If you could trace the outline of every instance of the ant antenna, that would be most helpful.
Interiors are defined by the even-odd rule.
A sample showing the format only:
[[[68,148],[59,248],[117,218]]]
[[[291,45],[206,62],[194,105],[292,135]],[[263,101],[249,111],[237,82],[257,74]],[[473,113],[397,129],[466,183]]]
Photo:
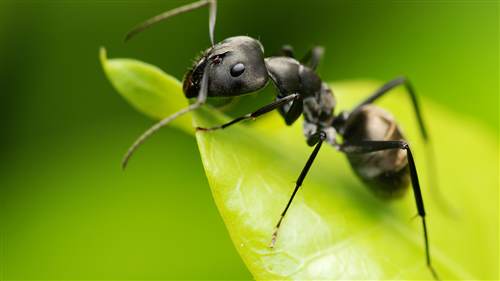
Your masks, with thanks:
[[[167,19],[174,16],[194,10],[202,7],[208,5],[209,7],[209,32],[210,40],[213,47],[214,43],[214,32],[216,20],[216,0],[201,0],[196,2],[195,2],[169,10],[151,18],[133,28],[130,32],[128,32],[125,38],[125,42],[129,40],[136,35],[141,32],[153,25],[159,22]]]
[[[196,102],[181,110],[169,116],[158,122],[151,127],[146,131],[138,138],[136,140],[128,150],[124,157],[122,161],[122,169],[125,169],[127,165],[130,158],[140,145],[141,145],[150,137],[160,129],[175,119],[185,114],[198,108],[205,103],[208,93],[208,70],[210,66],[208,64],[205,68],[201,82],[200,90],[197,98]]]

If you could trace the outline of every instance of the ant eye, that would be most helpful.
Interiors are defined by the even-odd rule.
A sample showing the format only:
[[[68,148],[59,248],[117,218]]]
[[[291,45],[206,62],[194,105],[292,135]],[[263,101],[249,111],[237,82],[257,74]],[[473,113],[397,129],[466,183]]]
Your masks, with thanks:
[[[237,63],[231,68],[230,72],[233,77],[237,77],[241,75],[245,70],[245,67],[243,63]]]

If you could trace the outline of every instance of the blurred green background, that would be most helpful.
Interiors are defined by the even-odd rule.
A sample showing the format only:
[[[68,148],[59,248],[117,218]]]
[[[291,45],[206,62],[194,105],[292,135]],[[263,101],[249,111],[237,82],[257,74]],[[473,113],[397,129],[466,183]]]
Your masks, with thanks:
[[[133,110],[112,88],[103,74],[97,55],[99,46],[106,46],[110,57],[134,57],[157,65],[180,79],[196,54],[208,46],[207,10],[201,10],[171,20],[152,29],[126,44],[122,42],[124,33],[135,24],[164,10],[184,4],[189,1],[79,1],[0,1],[0,108],[1,123],[0,138],[1,278],[10,279],[245,279],[252,278],[233,247],[211,197],[194,138],[174,129],[164,129],[141,149],[125,173],[120,170],[120,159],[130,143],[153,122]],[[255,1],[219,0],[217,39],[242,34],[260,38],[268,54],[276,54],[283,43],[292,44],[299,56],[315,43],[326,46],[326,55],[319,70],[326,81],[356,78],[388,80],[402,73],[409,76],[420,94],[470,119],[498,136],[499,78],[499,3],[494,1],[442,1],[435,3],[428,1],[375,2],[371,1]]]

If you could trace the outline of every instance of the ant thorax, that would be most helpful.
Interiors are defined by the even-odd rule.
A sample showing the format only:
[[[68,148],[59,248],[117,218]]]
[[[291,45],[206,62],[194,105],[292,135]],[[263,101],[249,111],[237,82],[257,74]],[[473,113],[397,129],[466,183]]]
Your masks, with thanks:
[[[323,127],[316,125],[318,124],[308,122],[304,120],[303,127],[303,132],[306,139],[309,139],[316,135],[321,131],[325,133],[326,137],[325,141],[332,145],[332,146],[337,147],[336,137],[337,133],[334,127]]]
[[[332,124],[334,117],[333,113],[336,102],[332,92],[326,83],[322,82],[320,90],[313,95],[305,97],[303,100],[303,112],[304,120],[303,131],[306,138],[308,139],[312,136],[321,131],[325,132],[327,136],[326,141],[332,145],[336,146],[336,131]]]

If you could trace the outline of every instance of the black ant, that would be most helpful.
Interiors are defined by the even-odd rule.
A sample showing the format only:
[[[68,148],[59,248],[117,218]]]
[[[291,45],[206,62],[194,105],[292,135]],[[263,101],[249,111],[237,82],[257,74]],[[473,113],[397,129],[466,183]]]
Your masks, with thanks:
[[[300,62],[294,58],[293,49],[285,45],[282,50],[284,55],[265,58],[262,44],[257,40],[247,36],[230,37],[216,44],[214,42],[214,31],[216,19],[216,0],[202,0],[167,11],[144,22],[127,34],[125,41],[154,24],[173,16],[205,6],[209,6],[209,33],[211,45],[203,54],[185,76],[183,82],[183,88],[186,98],[196,98],[196,101],[187,107],[158,122],[137,139],[127,152],[122,163],[124,169],[132,153],[151,135],[174,119],[203,105],[208,97],[232,97],[254,92],[265,87],[270,79],[277,88],[276,100],[251,113],[244,115],[224,124],[210,128],[195,128],[199,131],[213,131],[226,128],[241,121],[256,118],[275,109],[282,115],[287,125],[291,125],[302,115],[304,119],[303,131],[308,145],[314,148],[296,182],[295,188],[278,221],[275,229],[271,236],[270,248],[274,246],[280,226],[299,188],[302,184],[322,145],[325,141],[341,152],[345,153],[354,171],[378,196],[389,199],[401,196],[411,182],[418,212],[422,222],[427,264],[434,278],[439,279],[431,263],[424,205],[422,197],[416,168],[410,147],[392,116],[372,103],[394,88],[401,85],[405,87],[410,96],[423,139],[427,141],[428,137],[415,93],[409,81],[403,77],[397,78],[388,82],[349,112],[344,112],[334,115],[335,99],[328,85],[320,79],[315,70],[323,54],[323,49],[319,47],[312,48]],[[343,138],[343,143],[337,143],[337,134]]]

